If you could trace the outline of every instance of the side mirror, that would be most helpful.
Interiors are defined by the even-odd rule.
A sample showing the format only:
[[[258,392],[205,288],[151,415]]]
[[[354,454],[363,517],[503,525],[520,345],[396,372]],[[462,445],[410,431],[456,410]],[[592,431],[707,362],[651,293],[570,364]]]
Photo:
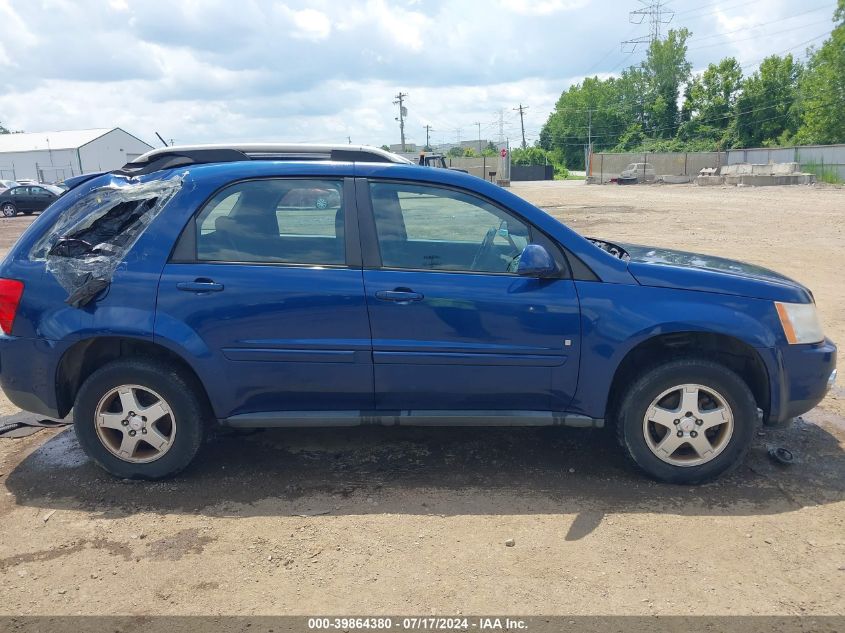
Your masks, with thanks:
[[[540,277],[546,277],[552,275],[556,272],[556,266],[553,259],[548,252],[543,246],[536,244],[529,244],[524,249],[521,254],[517,270],[517,274],[521,276]]]

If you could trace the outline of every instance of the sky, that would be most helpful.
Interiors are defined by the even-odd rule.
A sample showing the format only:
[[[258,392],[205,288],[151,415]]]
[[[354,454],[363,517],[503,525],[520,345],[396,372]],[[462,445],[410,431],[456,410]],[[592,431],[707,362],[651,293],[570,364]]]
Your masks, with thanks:
[[[524,105],[526,138],[532,144],[562,91],[589,75],[608,76],[642,60],[645,46],[622,48],[620,41],[649,35],[648,22],[633,24],[629,12],[645,6],[640,0],[325,0],[279,2],[268,0],[0,0],[0,123],[11,130],[33,132],[118,126],[156,146],[156,132],[178,144],[243,141],[286,142],[348,142],[376,145],[399,143],[397,93],[407,93],[406,140],[424,145],[426,124],[432,127],[432,144],[474,139],[480,137],[498,141],[499,113],[503,112],[504,136],[514,142],[520,140],[519,104]],[[786,0],[676,0],[666,3],[663,28],[686,27],[692,31],[688,57],[697,71],[729,54],[737,57],[748,73],[767,54],[790,52],[803,58],[807,45],[820,44],[831,29],[835,0],[807,0],[804,4]]]

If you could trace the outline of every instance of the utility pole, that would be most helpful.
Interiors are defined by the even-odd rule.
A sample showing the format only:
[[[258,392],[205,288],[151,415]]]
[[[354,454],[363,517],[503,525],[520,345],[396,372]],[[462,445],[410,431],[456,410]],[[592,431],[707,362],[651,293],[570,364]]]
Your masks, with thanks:
[[[499,125],[498,133],[498,142],[499,144],[503,143],[505,139],[504,136],[504,109],[500,108],[498,112],[498,127]]]
[[[528,109],[528,106],[524,106],[520,103],[518,108],[513,108],[514,111],[518,111],[520,116],[521,129],[522,135],[522,148],[526,149],[527,145],[525,137],[524,123],[523,112]]]
[[[661,39],[661,25],[668,24],[672,21],[675,11],[666,8],[667,2],[660,0],[638,0],[643,7],[629,13],[629,22],[633,24],[643,24],[647,17],[649,22],[649,35],[627,40],[621,42],[623,52],[633,53],[640,44],[650,44]]]
[[[404,106],[403,99],[409,95],[400,91],[395,97],[394,105],[399,104],[399,117],[395,120],[398,120],[400,124],[400,135],[402,152],[405,152],[404,118],[407,114],[407,110]]]
[[[455,130],[456,134],[456,139],[458,146],[460,146],[461,140],[461,129],[460,127]]]
[[[348,144],[352,145],[351,144],[351,136],[347,136],[348,142]]]
[[[434,131],[432,127],[429,124],[425,125],[426,135],[426,143],[425,147],[428,148],[430,147],[430,132]]]
[[[481,142],[481,122],[477,122],[473,123],[477,126],[478,132],[478,150],[479,154],[482,153]]]
[[[592,113],[597,110],[594,108],[587,108],[588,116],[588,143],[585,149],[585,168],[587,172],[587,176],[591,175],[590,163],[592,152],[592,135],[591,131],[592,127]]]

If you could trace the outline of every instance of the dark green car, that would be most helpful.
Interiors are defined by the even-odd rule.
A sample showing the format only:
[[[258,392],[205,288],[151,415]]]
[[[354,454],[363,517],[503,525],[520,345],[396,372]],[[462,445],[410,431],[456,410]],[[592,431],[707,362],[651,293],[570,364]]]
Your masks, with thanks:
[[[42,211],[63,193],[62,189],[49,185],[20,185],[7,190],[0,195],[0,211],[6,217],[12,217],[20,213],[28,215]]]

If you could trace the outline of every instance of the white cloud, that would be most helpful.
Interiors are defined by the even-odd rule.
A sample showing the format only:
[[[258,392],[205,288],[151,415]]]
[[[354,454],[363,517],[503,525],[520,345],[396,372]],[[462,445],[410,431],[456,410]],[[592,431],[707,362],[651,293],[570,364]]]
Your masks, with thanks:
[[[291,11],[290,14],[294,23],[298,30],[294,35],[303,39],[317,41],[326,39],[331,34],[331,22],[326,14],[314,9],[303,9],[296,11]]]
[[[37,131],[118,125],[150,141],[156,132],[183,143],[237,140],[345,141],[347,134],[357,143],[394,143],[398,136],[394,98],[399,90],[409,93],[407,131],[410,140],[424,142],[426,123],[435,127],[434,139],[476,138],[480,121],[483,138],[498,136],[498,110],[504,111],[504,133],[513,140],[520,135],[519,116],[512,110],[520,102],[528,106],[525,122],[528,141],[535,139],[560,93],[589,70],[602,76],[641,59],[641,52],[627,59],[617,42],[630,36],[629,0],[566,0],[500,0],[425,0],[290,0],[283,4],[257,0],[73,0],[0,0],[0,120],[7,128]],[[770,0],[767,5],[708,12],[685,22],[679,13],[672,26],[689,26],[696,36],[716,35],[791,14],[786,0]],[[764,27],[757,39],[740,41],[742,33],[706,39],[703,43],[725,43],[699,52],[693,37],[690,56],[696,69],[729,53],[747,62],[800,42],[816,33],[766,38]]]
[[[555,13],[584,7],[590,4],[589,0],[502,0],[501,5],[504,9],[526,15],[549,15]]]

